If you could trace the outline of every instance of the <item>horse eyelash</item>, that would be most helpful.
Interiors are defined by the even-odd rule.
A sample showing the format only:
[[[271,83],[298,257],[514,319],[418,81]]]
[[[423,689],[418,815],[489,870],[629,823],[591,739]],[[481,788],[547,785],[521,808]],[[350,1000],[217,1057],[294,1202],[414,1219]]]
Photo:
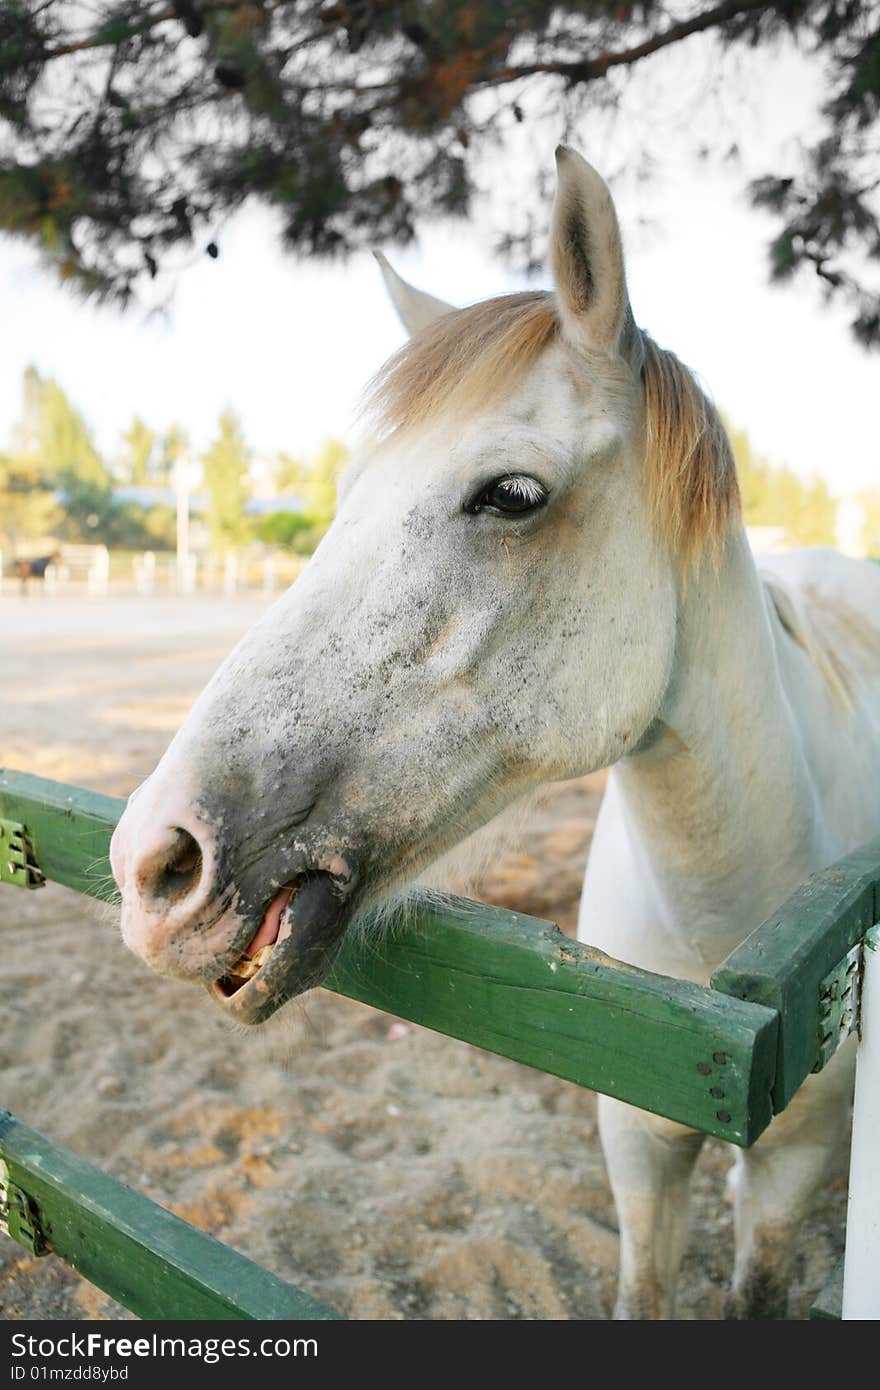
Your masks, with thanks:
[[[462,504],[466,513],[475,514],[482,510],[487,494],[497,487],[504,485],[509,487],[515,498],[522,501],[529,507],[536,507],[546,502],[549,495],[548,490],[544,484],[530,475],[507,473],[489,479],[475,490],[470,500]]]
[[[531,505],[536,505],[546,497],[546,491],[538,481],[530,477],[522,475],[516,475],[499,479],[497,483],[504,483],[514,492],[518,499]]]

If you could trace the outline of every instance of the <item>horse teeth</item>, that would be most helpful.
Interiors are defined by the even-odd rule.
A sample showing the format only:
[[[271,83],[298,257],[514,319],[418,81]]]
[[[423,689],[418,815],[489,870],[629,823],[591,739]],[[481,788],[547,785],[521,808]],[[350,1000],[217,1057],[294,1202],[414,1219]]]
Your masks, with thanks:
[[[243,956],[230,968],[229,973],[237,978],[245,980],[252,978],[266,963],[272,954],[274,947],[274,942],[262,947],[253,957]]]

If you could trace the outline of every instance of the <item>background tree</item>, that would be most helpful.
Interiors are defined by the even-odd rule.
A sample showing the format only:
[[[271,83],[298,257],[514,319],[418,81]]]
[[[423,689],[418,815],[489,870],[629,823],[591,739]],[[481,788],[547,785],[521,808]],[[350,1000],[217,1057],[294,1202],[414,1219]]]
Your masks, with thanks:
[[[880,489],[866,491],[858,496],[858,500],[864,510],[864,527],[862,539],[866,554],[880,560]]]
[[[312,514],[326,529],[336,512],[338,483],[349,458],[349,451],[341,441],[331,438],[324,442],[312,463],[306,483],[309,508]]]
[[[280,496],[302,496],[308,469],[304,461],[281,451],[277,456],[272,474],[272,482],[276,493]]]
[[[0,452],[0,544],[10,559],[14,557],[21,542],[50,536],[61,520],[62,515],[54,490],[48,482],[35,459]]]
[[[43,378],[34,366],[25,370],[23,389],[23,415],[16,434],[17,451],[26,457],[38,460],[42,474],[59,486],[79,484],[97,486],[110,486],[111,478],[94,441],[91,431],[83,416],[71,402],[61,386],[51,378]]]
[[[805,480],[788,467],[771,465],[765,458],[755,453],[746,432],[726,424],[735,456],[742,499],[744,520],[747,526],[782,526],[793,540],[802,545],[836,545],[837,504],[823,480],[815,478]]]
[[[59,504],[59,515],[55,528],[56,534],[65,539],[96,539],[91,533],[101,528],[113,506],[111,476],[100,455],[88,425],[59,384],[51,378],[43,378],[34,366],[25,370],[23,389],[23,415],[15,436],[15,457],[45,489],[51,489]]]
[[[178,463],[187,455],[189,448],[189,437],[180,425],[172,424],[162,437],[156,472],[156,481],[158,485],[166,487],[173,486],[175,469]]]
[[[327,528],[336,511],[338,481],[349,459],[349,451],[341,441],[330,437],[322,444],[314,457],[308,461],[299,460],[283,453],[279,455],[275,475],[275,485],[279,492],[295,496],[303,500],[306,510],[317,524]]]
[[[306,512],[292,511],[276,511],[266,515],[259,520],[256,529],[256,537],[266,545],[283,547],[303,556],[312,554],[326,528],[318,525],[312,515]]]
[[[249,466],[250,456],[240,423],[234,413],[227,409],[220,416],[217,435],[202,460],[205,491],[207,495],[206,519],[210,533],[213,548],[219,552],[235,549],[248,539],[249,529],[245,508],[250,492]]]
[[[849,301],[854,331],[864,344],[880,343],[880,300],[867,267],[880,258],[876,129],[880,115],[880,0],[614,0],[494,0],[337,0],[96,0],[87,6],[63,0],[8,0],[0,9],[0,118],[6,138],[0,164],[0,227],[38,244],[61,277],[87,291],[128,301],[142,276],[154,276],[174,251],[191,248],[217,256],[216,229],[223,217],[252,197],[277,210],[283,243],[301,252],[330,254],[412,236],[419,219],[466,212],[488,155],[497,163],[505,138],[531,105],[569,128],[597,104],[614,100],[622,76],[665,48],[711,39],[724,50],[749,51],[790,35],[821,69],[826,85],[821,136],[786,169],[770,171],[753,186],[753,198],[778,218],[771,249],[772,273],[784,280],[805,267],[817,273],[829,296]],[[517,236],[527,257],[545,228],[540,221]]]
[[[42,377],[33,365],[24,374],[22,415],[7,453],[0,455],[0,527],[6,547],[14,553],[22,544],[45,540],[50,534],[57,540],[110,544],[132,549],[165,548],[174,545],[175,521],[171,507],[148,509],[114,498],[112,474],[103,460],[87,423],[57,381]]]
[[[274,484],[279,494],[295,497],[303,503],[302,511],[273,512],[262,518],[257,528],[257,537],[265,543],[285,546],[302,555],[311,554],[330,525],[336,510],[338,480],[348,461],[349,451],[343,443],[331,438],[323,443],[314,458],[307,462],[282,453],[278,457],[274,477]]]
[[[122,438],[122,445],[120,461],[121,480],[129,486],[143,487],[155,481],[153,474],[153,462],[156,443],[156,434],[136,415]]]

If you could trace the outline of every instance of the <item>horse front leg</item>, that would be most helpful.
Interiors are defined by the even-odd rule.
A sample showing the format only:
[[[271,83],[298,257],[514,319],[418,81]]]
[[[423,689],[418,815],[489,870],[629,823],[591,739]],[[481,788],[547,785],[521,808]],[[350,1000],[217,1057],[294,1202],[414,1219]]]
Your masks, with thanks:
[[[610,1097],[599,1096],[599,1126],[602,1145],[618,1215],[620,1235],[620,1269],[618,1294],[614,1317],[624,1319],[661,1319],[674,1317],[675,1286],[687,1235],[690,1177],[705,1136],[679,1124],[644,1112]]]
[[[738,1152],[730,1180],[733,1195],[736,1251],[733,1281],[725,1311],[727,1317],[741,1319],[780,1319],[786,1317],[793,1256],[804,1219],[821,1187],[828,1180],[835,1151],[847,1131],[854,1060],[854,1041],[846,1045],[823,1071],[809,1078],[788,1106],[750,1149]]]

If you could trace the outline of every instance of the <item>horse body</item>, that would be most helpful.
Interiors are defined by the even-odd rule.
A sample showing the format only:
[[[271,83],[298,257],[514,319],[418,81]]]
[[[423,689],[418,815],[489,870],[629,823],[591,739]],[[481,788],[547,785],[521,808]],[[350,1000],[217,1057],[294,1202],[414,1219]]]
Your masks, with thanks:
[[[37,579],[45,582],[48,570],[56,565],[61,560],[61,554],[58,550],[48,555],[29,559],[21,559],[14,561],[13,570],[20,581],[22,595],[26,595],[28,591],[28,580]]]
[[[677,666],[646,746],[613,767],[594,835],[581,905],[578,937],[644,968],[706,984],[718,964],[809,875],[871,838],[880,822],[880,570],[830,553],[809,551],[774,563],[774,589],[782,578],[818,612],[825,608],[841,651],[816,649],[805,632],[785,628],[740,535],[731,539],[719,574],[690,591],[682,606]],[[824,1177],[845,1122],[852,1078],[851,1045],[807,1084],[751,1150],[737,1154],[734,1188],[737,1258],[728,1311],[739,1316],[781,1316],[785,1310],[791,1256],[798,1227]],[[689,1131],[601,1096],[600,1128],[621,1224],[620,1317],[669,1316],[673,1310],[675,1277],[686,1237],[688,1182],[703,1139]]]
[[[878,571],[828,556],[792,561],[766,583],[759,578],[741,526],[733,458],[718,414],[683,366],[636,328],[628,302],[617,219],[605,184],[576,154],[562,150],[552,240],[556,294],[516,294],[454,312],[386,272],[398,311],[416,332],[376,384],[377,432],[342,482],[337,517],[302,576],[241,642],[209,684],[154,773],[132,798],[111,844],[126,942],[160,972],[205,983],[229,1016],[254,1023],[325,977],[347,928],[539,785],[612,766],[585,880],[580,932],[594,946],[653,970],[706,983],[714,967],[807,875],[876,832],[880,819]],[[733,1312],[778,1312],[784,1303],[787,1251],[844,1119],[850,1067],[845,1048],[738,1162]],[[686,1229],[687,1185],[702,1136],[601,1097],[600,1126],[621,1225],[620,1316],[669,1316]]]
[[[732,535],[720,571],[693,585],[682,604],[675,667],[655,722],[640,748],[613,767],[595,832],[582,900],[579,934],[601,948],[647,968],[706,983],[714,968],[807,876],[874,835],[880,814],[880,569],[821,550],[772,558],[774,584],[768,594],[742,535]],[[780,580],[806,600],[805,617],[824,601],[838,616],[838,628],[860,628],[869,640],[862,646],[840,644],[842,652],[809,650],[783,626],[772,597]]]

